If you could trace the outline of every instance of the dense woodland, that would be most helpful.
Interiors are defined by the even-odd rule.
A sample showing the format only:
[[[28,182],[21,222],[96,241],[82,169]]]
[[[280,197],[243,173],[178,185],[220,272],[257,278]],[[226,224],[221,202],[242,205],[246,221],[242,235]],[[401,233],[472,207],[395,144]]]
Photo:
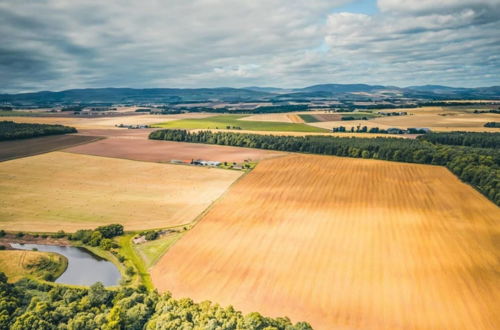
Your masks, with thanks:
[[[286,318],[266,318],[257,313],[243,314],[230,307],[224,308],[209,302],[195,303],[189,299],[173,299],[169,293],[161,295],[156,292],[149,292],[143,287],[136,289],[121,286],[118,290],[107,290],[99,282],[88,288],[71,288],[58,285],[50,285],[24,279],[14,284],[8,283],[5,275],[0,272],[0,329],[24,330],[29,329],[49,330],[54,329],[70,329],[74,330],[93,329],[211,329],[264,329],[303,330],[312,328],[306,323],[301,322],[294,325]]]
[[[454,133],[434,133],[428,141],[425,137],[417,140],[379,137],[370,139],[323,136],[305,136],[301,137],[287,136],[279,136],[222,132],[200,131],[193,133],[183,130],[158,130],[149,134],[152,139],[214,144],[308,153],[360,158],[369,158],[393,161],[439,165],[445,166],[463,181],[472,185],[496,204],[500,206],[500,153],[497,142],[490,146],[487,138],[481,148],[464,145],[464,141],[460,144]],[[469,141],[480,141],[480,133],[464,133],[473,137]],[[498,141],[500,133],[491,133],[493,141]],[[477,142],[466,142],[476,146]]]
[[[0,121],[0,141],[7,140],[21,139],[41,136],[62,134],[71,133],[76,133],[77,131],[75,128],[61,125],[35,124],[20,123],[16,123],[12,121]]]
[[[469,132],[451,132],[449,133],[429,133],[425,135],[419,137],[419,139],[427,141],[436,144],[449,145],[466,146],[483,148],[487,148],[500,149],[500,133],[493,133],[479,132],[475,133]]]

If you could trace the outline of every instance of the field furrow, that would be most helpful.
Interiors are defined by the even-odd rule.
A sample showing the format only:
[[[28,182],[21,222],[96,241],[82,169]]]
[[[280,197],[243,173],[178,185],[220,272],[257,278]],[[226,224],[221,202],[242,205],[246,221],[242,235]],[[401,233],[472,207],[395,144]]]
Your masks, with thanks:
[[[470,186],[462,183],[443,167],[310,155],[291,155],[262,161],[255,170],[239,181],[205,216],[198,225],[172,247],[152,270],[154,284],[162,291],[169,290],[177,297],[190,297],[199,301],[207,299],[248,312],[256,310],[271,316],[288,316],[294,321],[306,320],[319,329],[345,328],[428,329],[494,329],[500,321],[497,311],[499,307],[498,244],[500,210]]]

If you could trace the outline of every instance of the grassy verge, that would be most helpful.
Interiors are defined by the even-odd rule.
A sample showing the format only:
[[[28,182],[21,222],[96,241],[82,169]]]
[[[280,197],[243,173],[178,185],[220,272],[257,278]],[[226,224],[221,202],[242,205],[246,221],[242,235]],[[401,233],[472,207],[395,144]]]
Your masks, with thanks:
[[[141,244],[134,244],[133,248],[142,259],[147,269],[151,267],[166,253],[169,248],[183,236],[184,232],[172,232],[165,235],[155,240],[146,242]]]
[[[262,131],[281,131],[304,132],[327,132],[328,130],[311,126],[305,124],[277,122],[268,122],[250,121],[238,120],[246,116],[244,115],[222,115],[213,117],[198,119],[185,119],[161,123],[153,125],[153,127],[164,128],[187,129],[235,129]]]
[[[132,240],[136,233],[128,233],[127,234],[115,238],[115,239],[121,247],[118,250],[119,254],[126,258],[123,263],[126,268],[132,267],[134,270],[134,274],[127,274],[127,270],[125,270],[125,275],[131,278],[130,284],[135,285],[144,285],[150,290],[154,289],[151,278],[145,263],[137,253],[134,249]]]

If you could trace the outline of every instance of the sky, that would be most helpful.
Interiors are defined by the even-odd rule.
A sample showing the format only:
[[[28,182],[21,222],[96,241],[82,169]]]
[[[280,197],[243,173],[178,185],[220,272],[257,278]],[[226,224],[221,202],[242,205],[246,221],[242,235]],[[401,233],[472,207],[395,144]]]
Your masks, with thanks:
[[[500,85],[500,0],[202,0],[0,0],[0,92],[7,93],[78,88],[121,87],[146,88],[165,87],[221,87],[270,86],[288,88],[327,83],[360,83],[405,86],[432,84],[467,87]]]

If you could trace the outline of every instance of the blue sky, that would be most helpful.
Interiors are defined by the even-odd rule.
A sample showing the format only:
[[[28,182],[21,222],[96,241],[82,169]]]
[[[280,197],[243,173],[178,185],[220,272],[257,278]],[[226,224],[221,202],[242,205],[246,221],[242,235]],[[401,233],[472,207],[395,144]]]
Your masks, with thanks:
[[[372,15],[378,12],[377,4],[377,0],[357,0],[359,1],[355,1],[349,2],[333,10],[333,12],[348,12]]]
[[[429,84],[470,87],[500,85],[500,0],[361,0],[357,1],[341,0],[193,0],[38,0],[0,1],[0,92],[18,92],[93,87],[179,87],[256,86],[299,87],[322,83],[361,83],[403,86]]]

